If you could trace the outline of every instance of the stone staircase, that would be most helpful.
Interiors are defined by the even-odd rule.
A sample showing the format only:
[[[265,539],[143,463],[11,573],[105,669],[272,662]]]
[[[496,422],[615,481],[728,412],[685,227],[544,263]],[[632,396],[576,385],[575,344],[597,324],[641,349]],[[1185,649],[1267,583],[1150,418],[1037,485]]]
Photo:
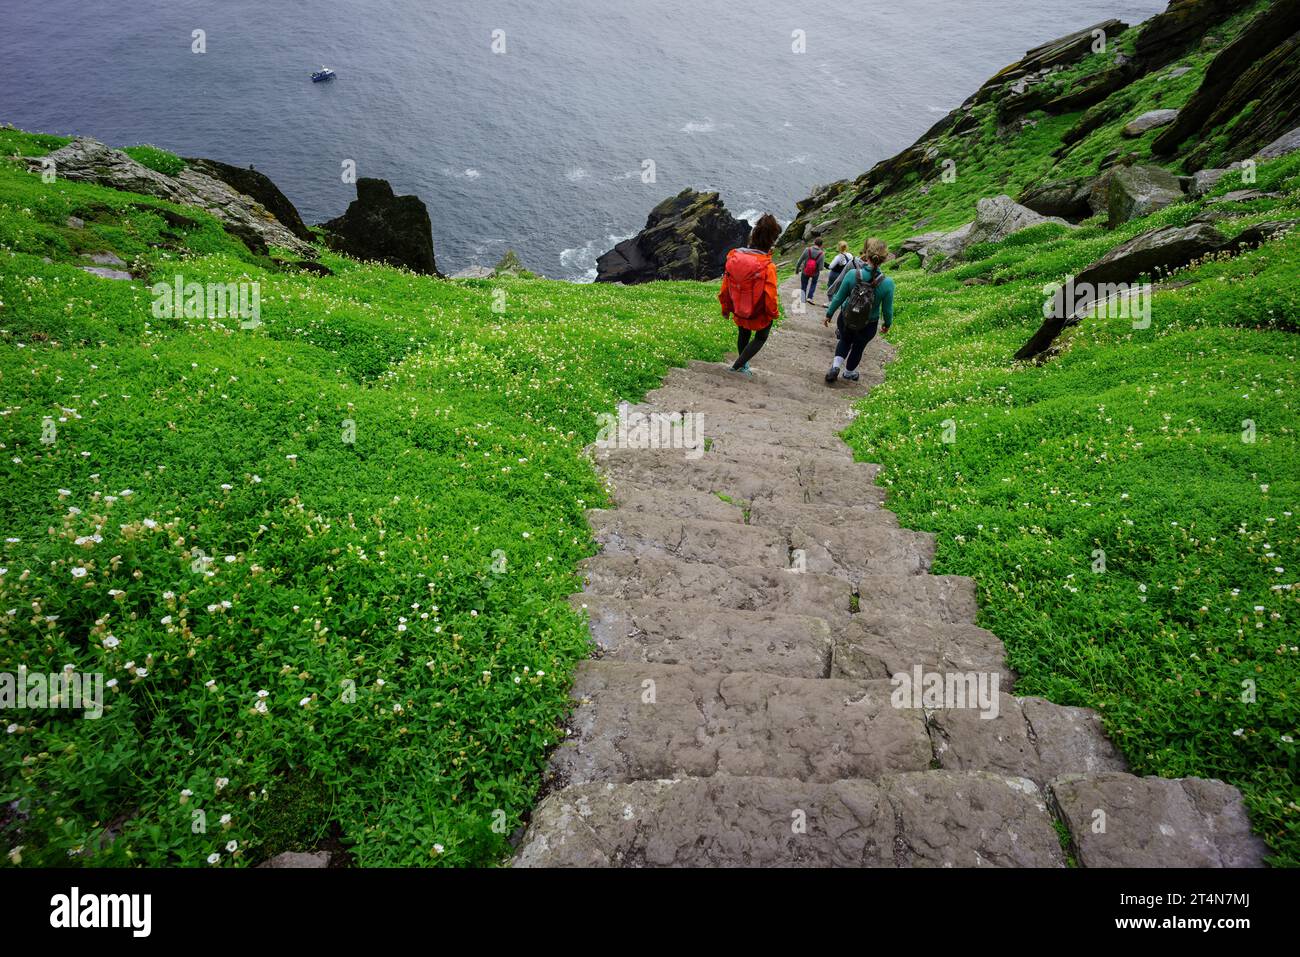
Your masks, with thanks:
[[[707,449],[618,447],[594,451],[619,507],[589,514],[602,551],[585,564],[586,590],[573,601],[589,614],[596,654],[578,669],[568,738],[551,756],[547,788],[515,857],[514,866],[1067,866],[1062,834],[1082,866],[1253,866],[1262,863],[1264,845],[1251,834],[1239,792],[1221,781],[1133,777],[1091,711],[1009,694],[1013,683],[999,638],[973,624],[978,610],[972,580],[931,574],[932,536],[900,528],[869,464],[857,463],[837,435],[851,420],[853,403],[881,379],[891,347],[879,339],[866,350],[859,383],[823,383],[834,341],[813,311],[786,319],[757,359],[752,382],[701,362],[676,371],[633,412],[700,413]],[[966,698],[894,700],[891,677],[899,673],[951,680]]]

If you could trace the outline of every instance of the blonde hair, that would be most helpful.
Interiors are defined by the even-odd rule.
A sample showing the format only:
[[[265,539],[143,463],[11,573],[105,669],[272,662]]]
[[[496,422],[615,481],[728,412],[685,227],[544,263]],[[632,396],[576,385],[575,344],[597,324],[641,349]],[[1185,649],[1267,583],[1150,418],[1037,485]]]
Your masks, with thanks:
[[[846,241],[840,241],[838,244],[838,251],[842,253],[848,251],[849,246]]]
[[[875,237],[866,240],[863,249],[863,254],[866,259],[877,267],[889,258],[889,251],[887,246],[884,241]]]

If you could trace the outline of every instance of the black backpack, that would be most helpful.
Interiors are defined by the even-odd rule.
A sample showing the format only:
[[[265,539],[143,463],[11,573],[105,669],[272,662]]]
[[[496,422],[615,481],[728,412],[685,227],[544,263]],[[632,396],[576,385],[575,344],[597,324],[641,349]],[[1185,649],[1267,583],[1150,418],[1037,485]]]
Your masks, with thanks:
[[[874,267],[876,274],[872,281],[866,282],[863,276],[862,267],[857,267],[857,280],[843,308],[843,325],[846,330],[856,332],[863,330],[868,326],[873,308],[875,304],[878,287],[885,277],[879,267]]]

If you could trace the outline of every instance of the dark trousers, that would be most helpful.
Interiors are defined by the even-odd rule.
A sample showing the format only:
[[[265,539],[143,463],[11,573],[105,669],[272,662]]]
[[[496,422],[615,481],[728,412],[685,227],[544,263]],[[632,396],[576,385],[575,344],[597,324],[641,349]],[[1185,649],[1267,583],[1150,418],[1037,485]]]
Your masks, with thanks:
[[[820,276],[820,271],[819,271],[810,276],[801,273],[801,288],[804,294],[806,300],[813,300]]]
[[[738,357],[732,368],[739,370],[757,355],[767,340],[771,329],[770,325],[754,332],[739,326],[737,347]]]
[[[878,325],[878,320],[873,320],[863,329],[855,331],[844,328],[841,320],[838,329],[839,335],[835,355],[845,357],[845,368],[849,371],[856,370],[865,348],[877,333]]]

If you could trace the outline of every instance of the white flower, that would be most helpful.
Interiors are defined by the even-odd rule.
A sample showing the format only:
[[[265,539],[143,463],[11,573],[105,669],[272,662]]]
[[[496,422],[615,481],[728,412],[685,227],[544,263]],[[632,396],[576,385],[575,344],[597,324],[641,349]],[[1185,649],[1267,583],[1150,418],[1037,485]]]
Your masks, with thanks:
[[[158,527],[158,523],[154,520],[150,518],[145,518],[142,523],[146,527],[152,529]]]
[[[229,491],[234,487],[228,483],[224,483],[219,487],[224,491]]]
[[[266,714],[268,710],[266,702],[262,700],[258,700],[255,705],[255,710],[262,714]]]
[[[226,848],[227,852],[233,853],[237,850],[238,846],[237,840],[232,840],[227,843]]]
[[[138,668],[136,671],[136,677],[146,677],[148,674],[148,669],[144,668]]]
[[[257,697],[260,699],[266,699],[269,695],[269,691],[262,689],[257,692]]]
[[[306,707],[310,704],[312,699],[308,696],[301,699],[299,703],[301,707]]]
[[[73,568],[71,571],[73,578],[81,578],[87,576],[87,569],[79,566]]]
[[[222,815],[219,820],[219,824],[225,825],[229,824],[232,820],[232,815],[228,813]]]
[[[109,648],[117,647],[120,643],[119,639],[112,635],[108,635],[103,640],[104,647]]]
[[[218,777],[215,782],[215,791],[219,792],[225,788],[229,783],[229,779],[225,777]]]
[[[220,860],[221,854],[214,852],[208,856],[207,861],[208,864],[213,865],[217,864]]]
[[[439,843],[435,843],[433,846],[434,852],[441,855],[444,851],[444,847]]]
[[[17,732],[19,726],[15,723],[12,723],[7,726],[6,731],[9,734],[13,734]]]
[[[172,623],[173,616],[167,615],[160,619],[160,623],[164,625],[168,625]]]
[[[116,687],[118,683],[118,678],[113,678],[106,681],[106,686],[110,688]]]
[[[210,689],[215,687],[216,684],[215,679],[210,679],[205,683],[205,687]]]

